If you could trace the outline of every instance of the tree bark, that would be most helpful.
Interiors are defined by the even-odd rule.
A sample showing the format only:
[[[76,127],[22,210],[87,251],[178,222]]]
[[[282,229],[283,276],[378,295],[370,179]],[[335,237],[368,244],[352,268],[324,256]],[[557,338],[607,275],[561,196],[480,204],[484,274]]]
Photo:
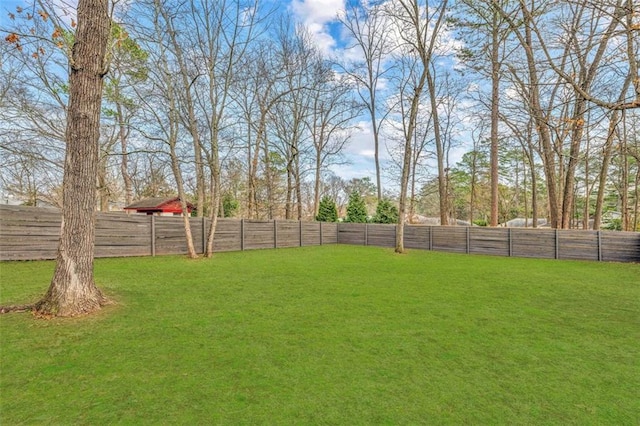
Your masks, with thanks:
[[[412,34],[404,39],[419,57],[422,69],[416,77],[416,81],[412,88],[414,92],[408,97],[411,101],[409,116],[404,131],[404,156],[400,186],[398,221],[396,228],[396,236],[395,253],[404,253],[404,225],[406,213],[406,206],[408,187],[412,158],[412,142],[416,126],[421,96],[424,88],[428,83],[435,132],[436,144],[440,144],[439,123],[435,101],[435,86],[430,69],[437,36],[443,22],[447,5],[447,0],[443,1],[434,13],[437,18],[430,33],[423,22],[418,1],[399,1],[399,8],[407,15],[403,18],[411,25],[406,29]]]
[[[434,124],[434,135],[436,147],[438,174],[439,207],[440,215],[440,226],[449,226],[449,193],[448,170],[445,170],[444,162],[445,160],[445,152],[440,127],[440,122],[438,110],[437,99],[436,86],[434,77],[431,72],[427,68],[427,80],[430,97],[431,112]]]
[[[593,230],[600,230],[603,211],[604,198],[606,190],[606,184],[608,175],[608,171],[613,151],[614,142],[616,138],[617,127],[620,120],[621,110],[612,110],[609,122],[609,126],[606,141],[602,150],[602,163],[598,181],[598,189],[596,199],[596,204],[595,208]],[[618,98],[618,103],[623,102],[626,92],[631,84],[631,76],[627,76]]]
[[[202,145],[195,109],[194,100],[191,93],[191,89],[193,81],[190,81],[189,72],[189,68],[185,61],[182,47],[177,38],[177,33],[172,20],[164,6],[160,6],[159,9],[167,25],[167,32],[173,46],[173,52],[179,68],[179,72],[182,84],[181,90],[183,93],[185,106],[187,111],[187,121],[186,126],[192,138],[194,157],[194,166],[196,178],[196,213],[197,217],[204,217],[205,195],[205,180],[204,165],[202,151]]]
[[[498,129],[499,121],[500,81],[500,72],[499,49],[500,45],[498,19],[498,11],[492,12],[492,32],[491,55],[491,74],[492,88],[491,105],[490,158],[491,180],[491,203],[490,226],[494,227],[498,226],[498,207],[499,201],[498,197],[499,163],[499,139]]]
[[[126,205],[130,205],[133,201],[133,181],[129,172],[128,143],[128,132],[124,122],[124,116],[121,103],[116,103],[119,131],[118,135],[121,146],[121,159],[120,168],[123,179],[125,195],[125,201]]]
[[[550,131],[544,111],[541,105],[540,96],[540,89],[532,39],[531,21],[524,4],[521,4],[525,18],[524,26],[525,32],[523,43],[527,58],[527,65],[529,73],[530,83],[529,101],[531,110],[542,146],[542,156],[545,169],[545,174],[547,186],[549,207],[549,212],[551,227],[555,229],[559,227],[560,223],[557,189],[555,154],[552,144]]]
[[[108,14],[108,0],[79,0],[77,10],[78,27],[71,57],[69,86],[70,94],[65,138],[67,143],[63,187],[63,200],[61,234],[55,271],[47,293],[35,306],[35,313],[45,316],[72,316],[89,313],[98,309],[106,303],[106,299],[94,283],[93,269],[95,234],[96,183],[99,148],[98,144],[103,81],[105,70],[105,54],[110,31],[110,18]]]

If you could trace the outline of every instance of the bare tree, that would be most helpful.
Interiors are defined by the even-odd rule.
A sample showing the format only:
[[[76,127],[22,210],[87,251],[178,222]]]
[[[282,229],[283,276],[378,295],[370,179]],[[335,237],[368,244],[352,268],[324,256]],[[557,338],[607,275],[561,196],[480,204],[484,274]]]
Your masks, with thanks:
[[[321,193],[320,188],[322,181],[322,173],[328,166],[341,163],[341,153],[350,136],[350,122],[358,115],[361,110],[352,100],[350,95],[351,87],[345,80],[336,77],[326,64],[318,63],[317,71],[319,75],[313,79],[312,105],[309,119],[307,123],[313,144],[315,161],[313,195],[313,217],[317,216]]]
[[[186,110],[185,126],[192,138],[196,187],[196,215],[202,217],[204,213],[205,197],[205,186],[204,165],[202,153],[202,144],[194,97],[192,93],[193,84],[198,76],[194,71],[194,67],[187,63],[179,35],[187,34],[186,30],[179,32],[178,23],[180,16],[186,13],[178,7],[173,10],[169,9],[170,5],[157,0],[153,3],[162,20],[163,26],[171,51],[179,78],[174,84],[180,82],[179,90],[175,91],[176,100],[182,101],[181,109]],[[194,26],[191,24],[185,24],[184,29]]]
[[[182,168],[186,155],[182,150],[187,149],[180,144],[181,137],[181,122],[179,104],[180,76],[171,65],[174,58],[169,48],[172,44],[167,38],[167,30],[165,18],[169,18],[169,11],[163,11],[159,0],[154,0],[152,4],[140,3],[140,15],[149,19],[153,26],[149,29],[139,25],[139,31],[149,31],[142,37],[149,46],[144,48],[150,52],[149,62],[151,62],[147,84],[134,87],[138,100],[141,105],[144,124],[139,130],[144,137],[161,144],[169,158],[172,171],[181,205],[186,244],[188,256],[192,258],[198,258],[194,245],[187,205],[187,196]]]
[[[282,62],[278,59],[274,45],[270,42],[261,42],[256,47],[242,62],[238,72],[238,78],[233,95],[237,105],[239,105],[247,128],[246,134],[247,140],[247,216],[256,218],[260,217],[259,196],[261,189],[260,169],[263,173],[264,190],[266,193],[266,217],[270,219],[274,217],[274,179],[268,133],[268,126],[274,105],[290,91],[281,89],[285,76]]]
[[[406,202],[412,154],[412,142],[414,135],[422,93],[428,83],[431,102],[431,112],[433,116],[436,141],[439,137],[439,123],[437,117],[437,108],[435,96],[435,83],[431,73],[432,61],[438,38],[445,21],[445,12],[447,5],[447,0],[440,1],[437,6],[430,7],[415,0],[401,0],[388,12],[397,25],[397,32],[403,44],[402,51],[406,57],[416,59],[410,67],[417,67],[415,73],[410,73],[412,91],[405,91],[406,101],[409,106],[404,128],[404,156],[400,186],[399,203],[399,216],[396,234],[396,252],[400,253],[404,252],[404,226],[406,211]]]
[[[53,198],[56,188],[61,187],[64,163],[66,112],[69,94],[68,71],[70,46],[60,36],[70,31],[71,27],[63,26],[55,16],[48,12],[47,4],[43,3],[42,13],[34,16],[23,9],[8,22],[9,28],[0,28],[0,32],[9,34],[3,37],[0,70],[0,145],[0,174],[5,190],[16,189],[22,185],[19,181],[11,182],[12,177],[32,175],[34,182],[39,182],[39,197]],[[19,170],[27,166],[30,170]]]
[[[215,232],[221,203],[221,141],[228,119],[227,112],[231,105],[233,84],[238,80],[237,72],[244,62],[251,43],[256,39],[260,23],[257,0],[246,3],[239,2],[191,1],[190,6],[196,45],[200,56],[199,63],[203,69],[202,74],[203,79],[202,92],[206,96],[198,96],[207,135],[208,144],[203,144],[203,151],[210,172],[209,207],[209,215],[211,225],[207,233],[205,256],[212,257]]]
[[[339,19],[353,40],[353,45],[349,48],[356,50],[363,56],[362,60],[355,63],[352,68],[347,68],[347,72],[357,83],[357,92],[369,113],[374,141],[374,154],[376,173],[376,181],[378,202],[382,201],[382,188],[380,162],[380,138],[381,128],[385,118],[390,111],[382,111],[380,118],[379,116],[381,104],[378,99],[379,86],[393,68],[388,57],[392,49],[392,42],[388,35],[386,26],[389,22],[384,13],[384,8],[378,4],[366,3],[357,4],[353,2]]]
[[[287,177],[285,212],[285,218],[292,219],[294,207],[296,207],[296,217],[299,221],[302,216],[302,199],[301,188],[302,178],[301,161],[309,148],[310,139],[306,126],[311,107],[313,70],[317,65],[319,60],[317,51],[311,43],[309,34],[301,27],[291,28],[289,21],[283,21],[278,31],[277,52],[284,72],[282,85],[279,92],[284,93],[275,104],[270,117],[275,138],[278,143],[273,146],[285,160]]]

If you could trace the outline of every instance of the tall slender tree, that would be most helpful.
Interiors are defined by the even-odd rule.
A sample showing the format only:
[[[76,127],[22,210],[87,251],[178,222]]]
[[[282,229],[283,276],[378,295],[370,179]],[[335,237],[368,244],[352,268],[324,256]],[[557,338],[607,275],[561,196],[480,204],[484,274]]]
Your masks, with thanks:
[[[364,104],[369,114],[374,141],[374,157],[375,161],[377,194],[378,202],[382,201],[382,189],[380,159],[380,137],[382,125],[390,110],[380,112],[383,104],[379,99],[379,88],[386,75],[390,73],[393,67],[388,59],[392,49],[387,26],[390,21],[385,17],[384,8],[379,4],[364,2],[357,4],[353,1],[340,20],[353,40],[352,48],[363,58],[347,69],[348,74],[357,82],[357,92]]]
[[[491,124],[490,128],[491,196],[491,210],[489,223],[491,227],[498,225],[498,195],[499,176],[498,172],[500,87],[503,63],[503,56],[502,52],[505,39],[508,34],[508,27],[494,4],[476,0],[463,0],[457,3],[458,17],[455,22],[463,29],[462,34],[467,42],[461,53],[464,60],[476,71],[483,75],[489,75],[491,82],[491,92],[489,106],[491,113],[490,120]],[[496,3],[504,5],[511,0],[501,0]],[[491,66],[485,66],[488,62]]]
[[[388,10],[389,15],[397,25],[397,31],[402,41],[402,54],[410,60],[409,67],[416,70],[409,72],[407,76],[411,81],[411,90],[405,90],[405,98],[402,103],[406,102],[408,106],[406,116],[403,120],[404,151],[400,187],[398,217],[395,252],[404,253],[404,227],[409,178],[411,166],[413,140],[423,92],[428,84],[431,101],[431,114],[434,114],[434,128],[438,140],[438,129],[437,108],[435,96],[435,82],[431,71],[433,56],[437,46],[438,37],[445,22],[445,11],[447,7],[448,1],[444,0],[432,7],[420,3],[416,0],[400,0]],[[439,173],[442,179],[443,171]]]

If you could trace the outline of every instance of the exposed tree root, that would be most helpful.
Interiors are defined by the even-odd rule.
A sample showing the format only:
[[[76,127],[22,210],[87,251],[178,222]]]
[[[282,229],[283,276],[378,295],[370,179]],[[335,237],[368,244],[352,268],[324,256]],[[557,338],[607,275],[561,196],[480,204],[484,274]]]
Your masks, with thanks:
[[[12,305],[8,306],[0,306],[0,314],[13,313],[26,312],[33,311],[34,307],[34,305]]]
[[[31,312],[36,318],[49,319],[58,316],[70,317],[87,315],[100,310],[102,307],[116,304],[113,301],[101,295],[98,301],[94,301],[94,303],[85,303],[80,307],[76,306],[72,309],[67,308],[61,310],[59,306],[53,306],[44,300],[42,300],[33,304],[0,306],[0,314],[18,313]]]

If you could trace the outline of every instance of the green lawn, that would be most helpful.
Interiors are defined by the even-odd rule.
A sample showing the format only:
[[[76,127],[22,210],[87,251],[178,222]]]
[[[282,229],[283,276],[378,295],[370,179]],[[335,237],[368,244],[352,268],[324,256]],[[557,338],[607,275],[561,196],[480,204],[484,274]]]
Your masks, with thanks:
[[[412,424],[640,424],[640,265],[486,257],[416,251],[400,256],[387,249],[347,246],[325,246],[217,254],[213,259],[192,261],[179,257],[104,259],[95,261],[98,285],[117,303],[94,316],[74,319],[39,320],[23,313],[1,315],[0,425],[32,424]],[[0,304],[33,302],[45,291],[55,265],[51,262],[0,263]]]

